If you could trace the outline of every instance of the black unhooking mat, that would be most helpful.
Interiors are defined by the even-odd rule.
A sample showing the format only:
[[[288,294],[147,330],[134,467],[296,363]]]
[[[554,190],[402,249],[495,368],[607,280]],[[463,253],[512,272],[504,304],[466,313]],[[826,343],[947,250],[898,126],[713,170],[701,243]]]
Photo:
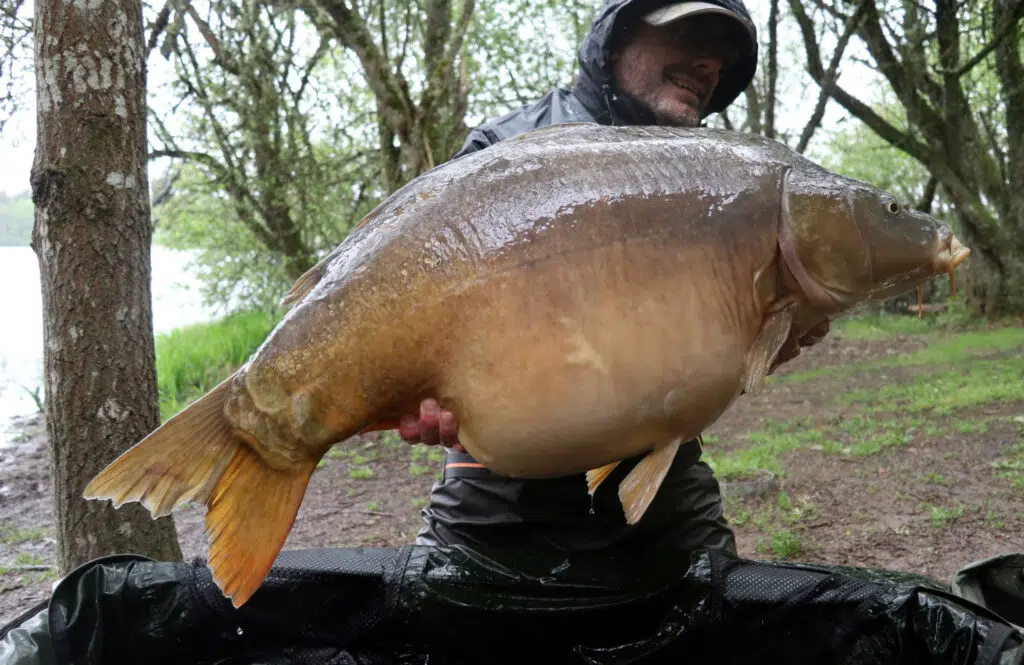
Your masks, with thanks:
[[[597,555],[566,558],[535,553],[410,546],[401,548],[284,551],[263,587],[241,608],[235,611],[213,584],[204,563],[169,564],[134,556],[109,557],[86,564],[60,581],[46,606],[6,628],[0,638],[0,665],[216,664],[221,665],[463,664],[632,663],[796,665],[922,663],[1004,665],[1024,663],[1024,634],[1018,626],[1024,607],[1012,591],[1000,596],[1001,614],[953,593],[950,587],[925,578],[872,569],[749,561],[715,551],[699,551],[686,560]],[[1024,589],[1020,565],[1001,571],[1004,588]],[[960,578],[960,585],[980,600],[986,592]]]

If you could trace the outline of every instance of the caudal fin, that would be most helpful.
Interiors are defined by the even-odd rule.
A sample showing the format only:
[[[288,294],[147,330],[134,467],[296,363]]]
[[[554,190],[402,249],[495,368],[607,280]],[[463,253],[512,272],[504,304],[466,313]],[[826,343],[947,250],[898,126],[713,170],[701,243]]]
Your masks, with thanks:
[[[86,499],[110,499],[116,508],[129,501],[138,501],[156,518],[192,501],[207,505],[206,523],[210,541],[209,567],[219,588],[238,607],[251,597],[268,573],[290,530],[316,462],[312,460],[288,471],[278,471],[265,464],[256,452],[237,434],[223,414],[223,407],[231,382],[229,378],[121,455],[90,482],[83,493]]]
[[[242,445],[238,448],[233,459],[211,495],[206,519],[207,531],[211,543],[208,563],[219,588],[237,608],[247,601],[262,583],[282,548],[296,516],[317,461],[313,459],[299,469],[280,471],[268,467],[250,447]]]
[[[170,419],[111,463],[88,484],[83,493],[85,499],[110,499],[116,508],[129,501],[136,501],[145,506],[154,517],[162,516],[191,501],[206,503],[213,488],[231,461],[241,442],[236,436],[223,414],[223,407],[231,381],[230,377],[184,410]]]

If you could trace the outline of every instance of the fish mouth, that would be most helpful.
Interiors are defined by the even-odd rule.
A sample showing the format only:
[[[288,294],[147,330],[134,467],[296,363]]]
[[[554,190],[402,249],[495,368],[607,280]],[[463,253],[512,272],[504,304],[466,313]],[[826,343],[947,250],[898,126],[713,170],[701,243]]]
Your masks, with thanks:
[[[948,244],[943,253],[947,262],[948,270],[953,271],[962,264],[971,254],[971,250],[960,242],[953,234],[950,234]]]
[[[960,242],[953,233],[949,232],[944,244],[946,245],[939,254],[938,260],[940,269],[949,275],[952,299],[956,297],[956,288],[955,271],[968,257],[971,253],[971,250]],[[918,293],[919,307],[921,306],[922,294],[920,287]]]
[[[933,259],[934,270],[938,273],[947,273],[951,274],[971,255],[971,250],[967,247],[947,228],[942,228],[939,232],[937,240],[938,250]]]

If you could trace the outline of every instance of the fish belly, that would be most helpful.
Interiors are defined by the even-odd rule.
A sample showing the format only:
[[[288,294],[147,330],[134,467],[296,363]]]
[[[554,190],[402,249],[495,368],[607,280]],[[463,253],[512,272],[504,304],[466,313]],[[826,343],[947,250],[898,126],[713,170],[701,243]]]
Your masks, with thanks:
[[[465,318],[441,384],[442,400],[455,409],[460,421],[460,442],[484,465],[501,474],[518,477],[549,477],[578,473],[667,444],[679,436],[694,437],[716,420],[738,395],[745,371],[745,357],[761,323],[749,286],[714,271],[700,269],[709,257],[685,251],[614,247],[559,263],[533,267],[488,281],[476,295],[476,312]]]

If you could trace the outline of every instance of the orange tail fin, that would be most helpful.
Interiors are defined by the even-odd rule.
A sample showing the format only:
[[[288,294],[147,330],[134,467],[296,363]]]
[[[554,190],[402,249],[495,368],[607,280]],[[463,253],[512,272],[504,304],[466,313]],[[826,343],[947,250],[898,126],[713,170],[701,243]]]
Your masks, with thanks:
[[[223,404],[232,381],[228,379],[162,425],[111,463],[88,484],[83,495],[85,499],[110,499],[116,508],[129,501],[141,502],[156,518],[192,501],[206,503],[213,488],[228,465],[241,441],[236,439],[230,425],[223,416]]]
[[[261,584],[282,546],[293,523],[316,461],[287,472],[278,471],[266,465],[257,454],[234,430],[223,414],[223,407],[231,381],[230,377],[123,454],[95,477],[84,490],[85,499],[110,499],[116,508],[129,501],[138,501],[156,518],[192,501],[207,505],[206,525],[211,540],[209,565],[216,583],[236,607],[242,606]]]
[[[268,467],[250,447],[239,446],[232,461],[212,494],[206,518],[207,531],[211,541],[209,563],[215,581],[225,596],[231,598],[234,606],[239,607],[247,601],[263,582],[290,532],[311,476],[316,466],[316,460],[312,460],[300,470],[279,471]]]

